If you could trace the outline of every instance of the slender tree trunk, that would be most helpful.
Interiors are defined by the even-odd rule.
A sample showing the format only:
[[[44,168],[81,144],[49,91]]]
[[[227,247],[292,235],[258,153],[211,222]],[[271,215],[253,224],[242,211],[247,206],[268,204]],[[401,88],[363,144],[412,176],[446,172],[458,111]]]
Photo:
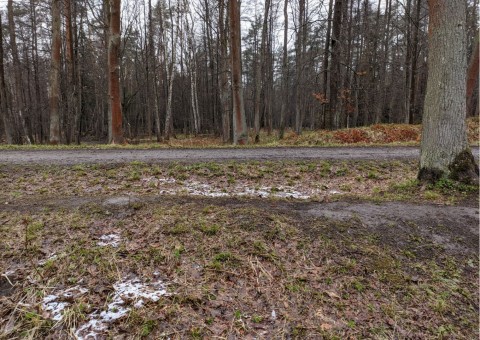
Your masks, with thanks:
[[[383,112],[385,108],[385,104],[387,100],[387,86],[386,82],[387,76],[387,67],[389,63],[388,59],[389,55],[390,26],[391,18],[392,0],[386,0],[386,5],[384,17],[386,18],[386,21],[383,46],[383,60],[379,79],[380,93],[379,91],[380,98],[377,102],[377,106],[375,116],[375,123],[381,123],[382,119]]]
[[[409,107],[408,120],[408,124],[414,124],[416,109],[415,105],[417,89],[416,87],[417,77],[417,64],[418,56],[419,34],[420,16],[421,4],[421,0],[417,0],[416,4],[415,13],[415,22],[413,36],[412,56],[410,77],[409,96],[409,102],[408,109]]]
[[[473,116],[478,115],[479,109],[479,59],[479,35],[478,30],[475,39],[474,48],[470,60],[467,75],[467,88],[466,92],[467,106],[467,116]]]
[[[410,90],[412,74],[412,52],[411,29],[411,8],[412,0],[407,0],[406,5],[405,13],[406,37],[405,36],[406,42],[405,69],[405,78],[404,107],[404,120],[405,124],[408,124],[410,119]]]
[[[241,49],[241,39],[240,16],[240,7],[239,0],[230,0],[229,14],[230,20],[231,55],[232,84],[233,102],[233,120],[234,142],[235,145],[243,145],[248,144],[248,134],[246,122],[243,93],[242,72]]]
[[[10,34],[10,43],[13,62],[14,73],[15,81],[15,89],[14,94],[16,105],[16,109],[15,111],[17,115],[16,119],[18,122],[17,126],[20,128],[21,133],[21,139],[25,140],[26,144],[31,144],[32,140],[27,130],[25,113],[26,115],[25,108],[23,92],[23,87],[22,74],[16,39],[16,35],[13,8],[13,0],[8,0],[7,7],[8,19],[8,23]]]
[[[271,0],[266,0],[265,5],[263,21],[261,37],[260,55],[257,61],[256,67],[255,92],[254,125],[255,135],[255,143],[258,143],[260,140],[260,118],[261,96],[265,79],[265,65],[266,43],[268,31],[268,20]]]
[[[7,144],[13,144],[13,135],[14,131],[11,122],[10,106],[8,102],[8,98],[6,88],[5,79],[4,60],[3,37],[3,32],[2,17],[0,12],[0,107],[4,128],[6,140]]]
[[[165,140],[169,140],[173,133],[173,118],[172,107],[173,89],[173,85],[175,77],[176,50],[177,45],[178,29],[178,22],[176,23],[177,27],[177,35],[174,31],[173,16],[173,11],[170,5],[171,37],[171,56],[170,67],[167,66],[168,64],[166,63],[167,71],[166,69],[167,75],[168,92],[167,97],[166,115],[165,126]],[[167,60],[166,56],[164,60]]]
[[[288,0],[284,0],[284,12],[283,10],[284,17],[283,55],[282,64],[282,99],[280,117],[279,138],[280,140],[284,138],[285,129],[286,113],[288,109],[289,103],[288,82],[289,84],[288,67]]]
[[[67,143],[78,140],[78,134],[77,123],[79,114],[77,98],[76,69],[76,65],[74,53],[73,23],[72,12],[72,5],[71,0],[64,0],[65,20],[65,30],[66,40],[65,44],[67,71],[67,104],[68,112],[67,117],[68,121],[67,125],[69,138],[67,138]]]
[[[232,142],[231,135],[231,118],[229,102],[229,81],[228,76],[229,72],[228,63],[228,45],[227,26],[225,23],[228,17],[225,15],[227,11],[225,4],[225,0],[219,0],[219,37],[220,41],[219,70],[219,92],[222,114],[222,138],[224,143]]]
[[[50,82],[50,144],[58,144],[60,141],[60,90],[61,46],[61,29],[60,6],[60,0],[52,0],[52,54],[51,59]]]
[[[331,37],[331,25],[333,10],[334,5],[333,0],[330,0],[329,3],[328,12],[327,27],[325,43],[324,49],[323,64],[323,98],[326,100],[329,96],[328,90],[330,89],[329,82],[330,77],[329,76],[330,69],[329,68],[330,49]],[[327,115],[329,114],[327,111],[328,105],[322,104],[322,109],[323,113],[322,115],[323,119],[322,126],[324,128],[332,128],[328,125],[330,120],[327,120]]]
[[[341,73],[340,71],[341,59],[341,43],[340,39],[341,35],[342,19],[342,12],[343,0],[335,0],[335,4],[334,11],[332,29],[332,54],[331,69],[330,88],[329,111],[329,128],[337,129],[339,121],[338,116],[338,97]]]
[[[300,93],[299,88],[302,78],[302,70],[304,66],[303,53],[304,38],[305,24],[305,0],[299,0],[298,29],[296,39],[296,70],[295,89],[294,93],[295,107],[295,130],[297,135],[300,135],[302,131],[302,127],[303,123],[302,119],[301,98],[301,91]]]
[[[478,182],[478,167],[469,148],[466,131],[466,66],[466,2],[453,0],[428,0],[430,12],[429,35],[429,72],[425,102],[425,110],[423,120],[419,180],[434,182],[446,176],[463,182]]]
[[[111,143],[116,144],[123,144],[124,140],[122,124],[122,111],[120,93],[120,64],[119,60],[120,54],[120,46],[121,40],[120,31],[121,21],[120,16],[121,4],[121,0],[110,0],[109,42],[108,57],[109,83],[109,94],[111,125]]]

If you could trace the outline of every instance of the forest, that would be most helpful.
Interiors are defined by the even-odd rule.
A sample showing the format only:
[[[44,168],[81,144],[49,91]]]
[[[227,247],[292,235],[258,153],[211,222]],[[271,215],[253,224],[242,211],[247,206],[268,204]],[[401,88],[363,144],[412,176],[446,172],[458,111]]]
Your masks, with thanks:
[[[112,116],[123,141],[145,139],[163,141],[180,134],[187,135],[207,134],[221,137],[226,144],[233,140],[235,89],[240,89],[246,125],[258,142],[260,129],[283,137],[285,129],[292,129],[298,136],[305,130],[327,129],[331,130],[385,123],[420,124],[422,119],[427,80],[428,47],[427,42],[429,18],[427,0],[285,0],[247,1],[176,0],[146,1],[68,0],[0,0],[2,10],[0,26],[0,96],[1,106],[0,139],[8,144],[79,143],[83,141],[112,142]],[[478,0],[467,0],[467,57],[473,79],[468,84],[469,117],[478,115]],[[118,90],[113,101],[111,88]]]

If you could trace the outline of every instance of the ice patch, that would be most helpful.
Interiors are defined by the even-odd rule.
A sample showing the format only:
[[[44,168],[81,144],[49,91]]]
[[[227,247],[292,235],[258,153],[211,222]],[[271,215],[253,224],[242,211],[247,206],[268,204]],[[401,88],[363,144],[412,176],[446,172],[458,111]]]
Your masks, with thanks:
[[[70,306],[72,301],[82,295],[88,292],[87,289],[76,286],[68,289],[55,295],[53,294],[45,296],[42,302],[42,309],[49,314],[50,318],[55,321],[61,321],[63,317],[63,311],[69,306]]]
[[[159,300],[162,296],[168,296],[165,284],[161,281],[150,283],[144,283],[138,278],[132,279],[117,283],[113,285],[115,292],[105,311],[95,312],[89,315],[90,320],[74,333],[78,340],[97,339],[101,334],[107,330],[110,323],[122,318],[128,314],[132,308],[129,303],[133,303],[133,308],[143,308],[147,300],[155,302]]]
[[[98,244],[96,245],[103,247],[110,246],[115,248],[118,247],[121,241],[121,239],[119,235],[114,234],[110,234],[108,235],[104,235],[99,238],[100,241],[96,243]]]

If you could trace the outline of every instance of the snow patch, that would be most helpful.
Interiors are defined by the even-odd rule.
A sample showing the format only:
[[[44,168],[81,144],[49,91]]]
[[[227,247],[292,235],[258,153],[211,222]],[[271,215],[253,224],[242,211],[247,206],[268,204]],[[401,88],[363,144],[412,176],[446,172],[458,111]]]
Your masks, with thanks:
[[[268,197],[285,198],[290,198],[304,200],[311,199],[314,193],[308,193],[297,191],[290,187],[283,187],[276,188],[263,186],[263,187],[253,189],[248,187],[238,186],[233,188],[223,189],[215,188],[209,184],[193,181],[191,182],[184,182],[181,187],[161,190],[160,194],[178,194],[182,192],[185,192],[190,195],[196,196],[215,197],[213,198],[224,197],[247,196],[266,198]]]
[[[63,311],[71,305],[71,301],[88,292],[88,290],[84,288],[76,286],[68,289],[62,292],[55,294],[48,295],[43,298],[42,305],[42,309],[49,315],[52,320],[57,321],[61,321],[63,318]]]
[[[100,241],[96,243],[98,244],[96,245],[103,247],[110,246],[115,248],[118,247],[121,241],[121,239],[119,235],[113,234],[107,234],[109,235],[104,235],[99,238]]]
[[[168,296],[166,286],[162,281],[158,281],[150,283],[145,283],[137,278],[132,279],[117,283],[113,285],[115,292],[105,311],[91,313],[89,316],[89,321],[78,329],[75,334],[78,340],[96,339],[107,330],[110,323],[122,318],[128,314],[132,308],[131,303],[133,303],[133,308],[143,308],[147,301],[157,302],[162,296]]]

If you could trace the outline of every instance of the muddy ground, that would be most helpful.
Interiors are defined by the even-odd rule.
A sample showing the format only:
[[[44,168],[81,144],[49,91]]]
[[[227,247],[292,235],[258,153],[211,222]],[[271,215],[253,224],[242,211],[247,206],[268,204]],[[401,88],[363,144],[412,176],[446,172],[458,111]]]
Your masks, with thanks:
[[[132,338],[191,339],[361,339],[436,339],[441,338],[478,339],[478,279],[479,229],[478,190],[447,183],[427,189],[412,182],[415,167],[410,161],[389,164],[372,162],[315,162],[234,164],[160,165],[154,171],[149,164],[98,166],[34,167],[3,166],[0,180],[0,256],[0,338],[77,339]],[[248,195],[227,196],[229,189],[240,185],[251,188]],[[181,187],[197,182],[195,194]],[[290,195],[278,195],[288,190],[278,185],[289,181]],[[314,184],[319,186],[315,195],[307,195]],[[216,182],[225,182],[213,191]],[[69,182],[65,190],[60,185]]]

